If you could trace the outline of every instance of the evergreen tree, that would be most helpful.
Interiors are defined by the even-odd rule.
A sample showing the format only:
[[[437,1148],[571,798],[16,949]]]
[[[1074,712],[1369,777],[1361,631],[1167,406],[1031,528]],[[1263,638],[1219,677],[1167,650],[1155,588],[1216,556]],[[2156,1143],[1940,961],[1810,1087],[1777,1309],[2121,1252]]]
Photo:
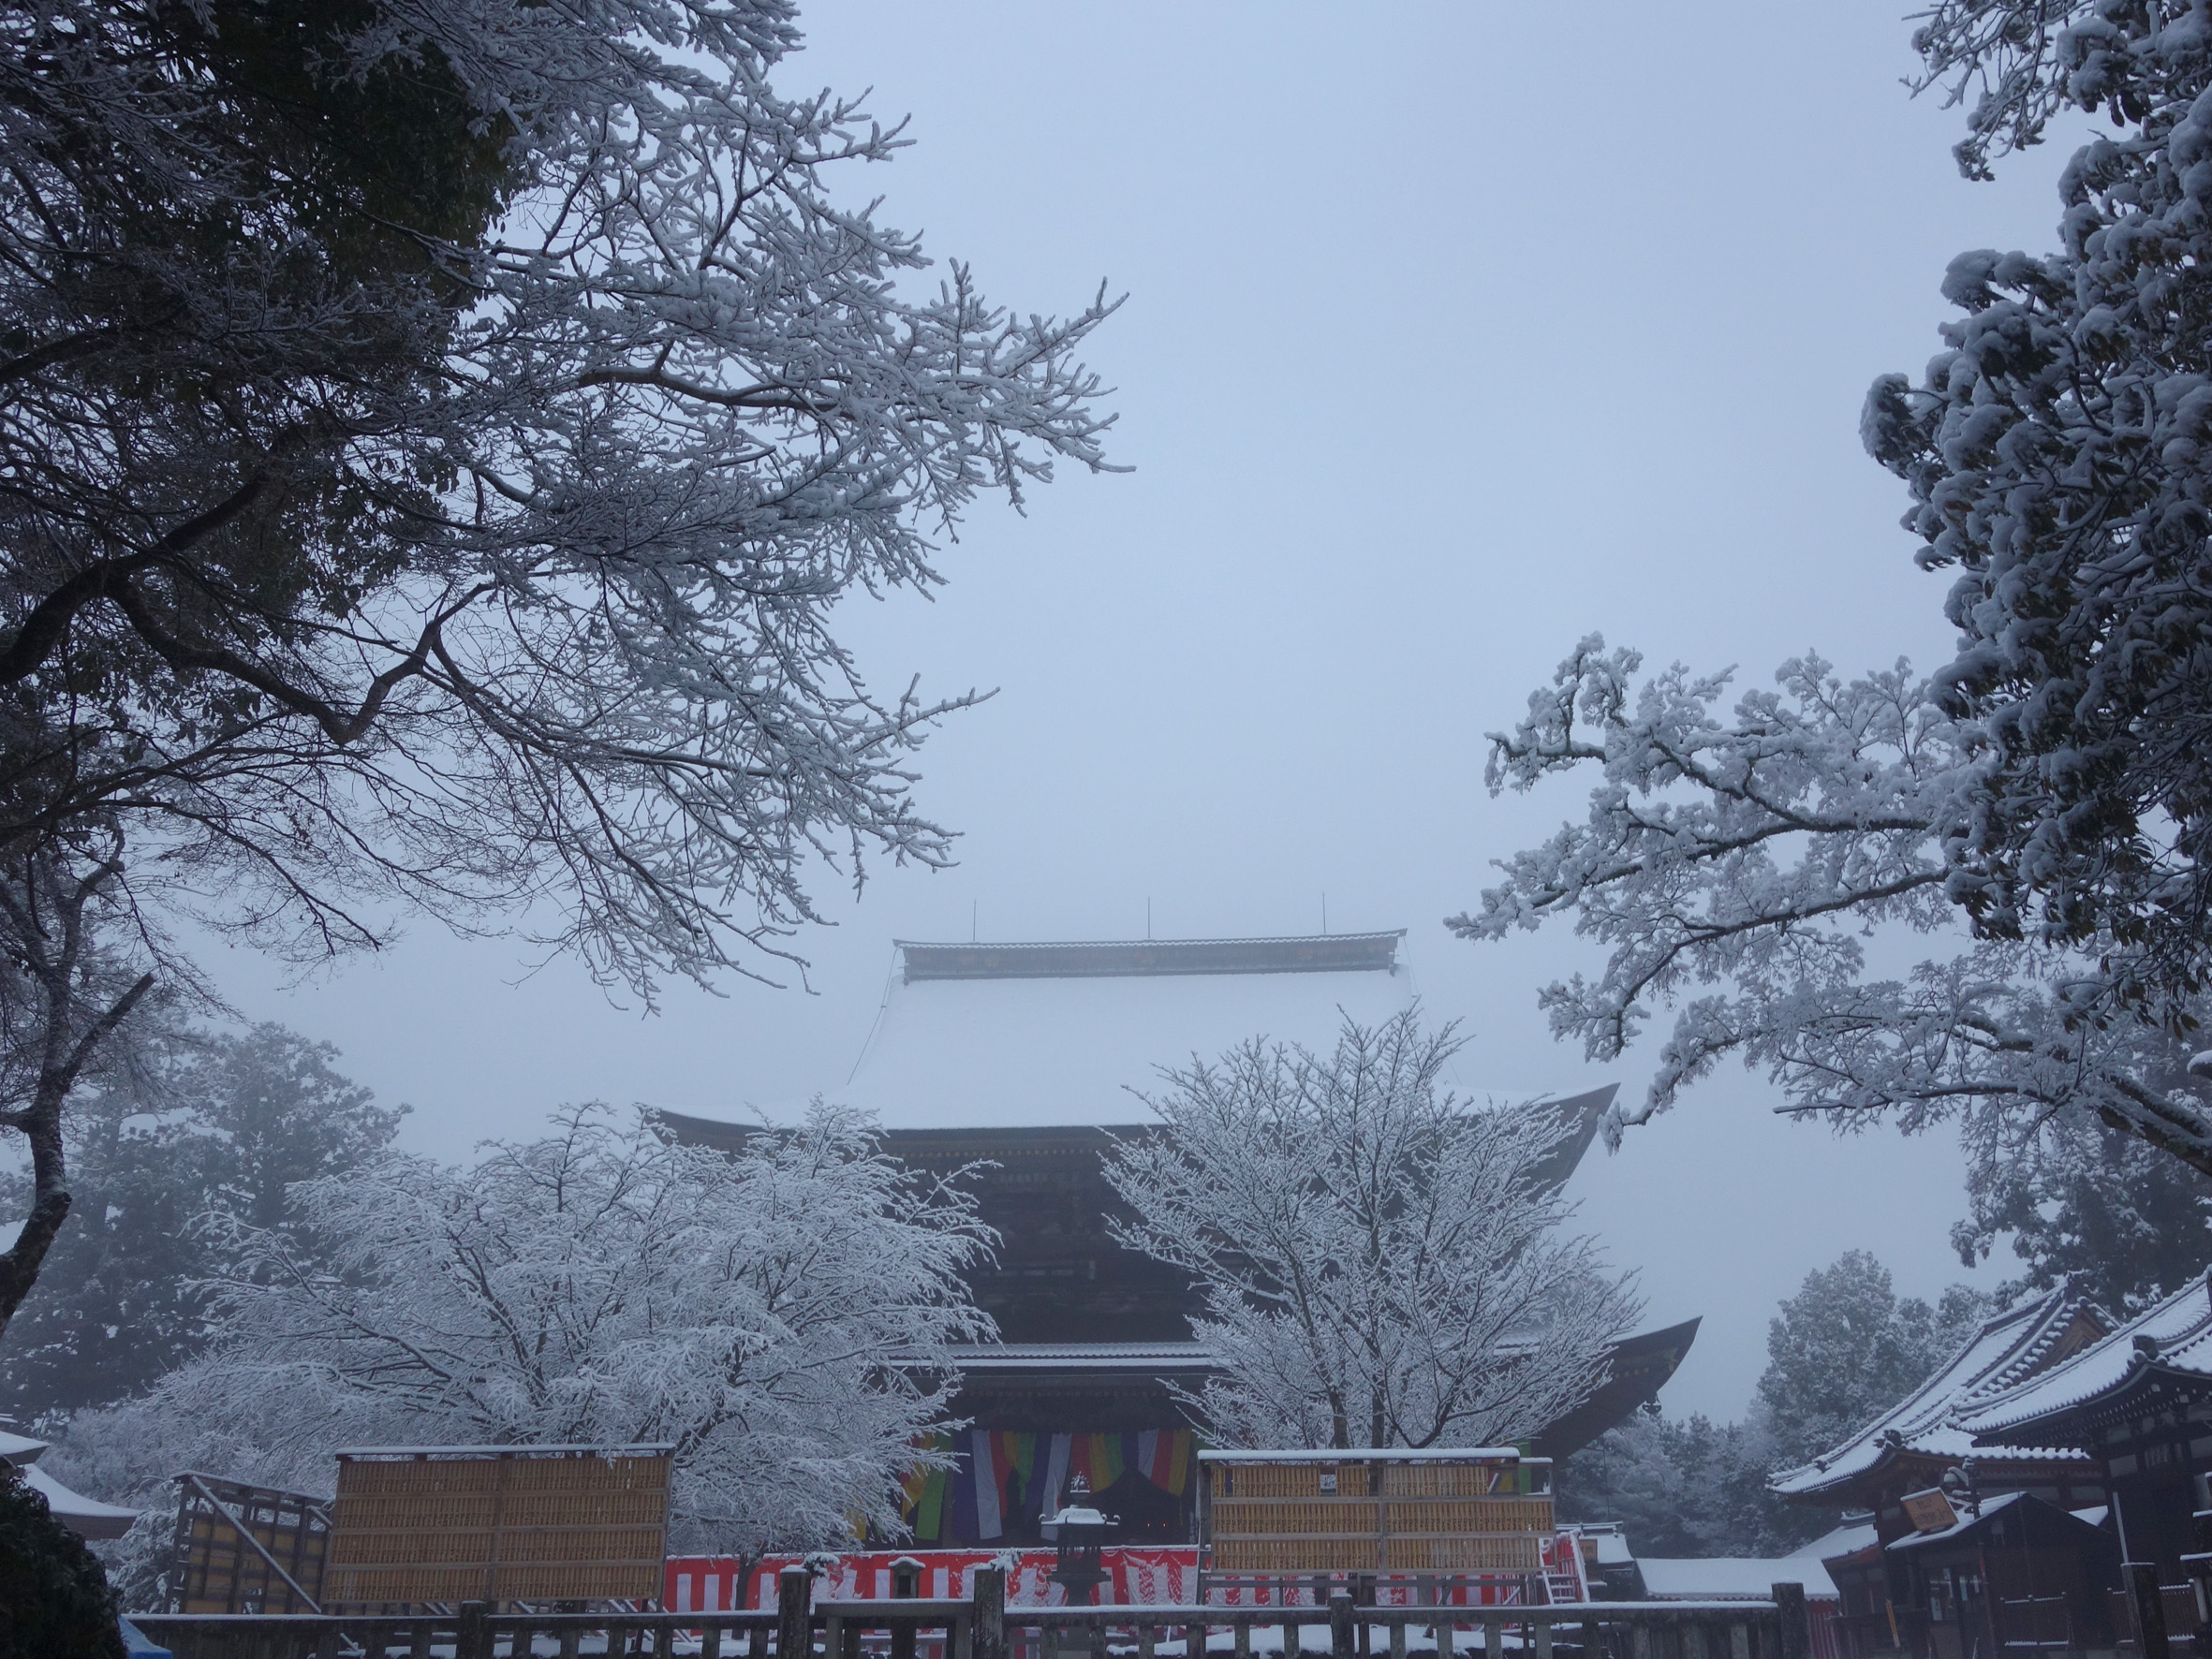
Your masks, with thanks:
[[[204,1219],[223,1215],[259,1228],[292,1232],[288,1186],[356,1169],[389,1146],[407,1108],[385,1108],[334,1070],[337,1050],[268,1022],[238,1034],[198,1038],[140,1088],[119,1085],[88,1097],[72,1116],[78,1199],[43,1273],[0,1346],[0,1410],[32,1421],[140,1391],[200,1350],[206,1312],[199,1282],[218,1267]]]
[[[1890,1272],[1867,1251],[1849,1251],[1827,1267],[1808,1273],[1797,1295],[1783,1302],[1768,1331],[1769,1365],[1758,1383],[1758,1398],[1771,1415],[1777,1467],[1808,1460],[1843,1441],[1913,1390],[1939,1366],[1985,1314],[1986,1299],[1965,1286],[1954,1286],[1934,1308],[1921,1299],[1897,1299]]]
[[[1935,1303],[1895,1297],[1891,1275],[1870,1253],[1854,1250],[1807,1275],[1797,1294],[1782,1302],[1768,1332],[1769,1363],[1742,1420],[1718,1425],[1702,1415],[1670,1420],[1655,1402],[1573,1456],[1560,1475],[1559,1512],[1565,1520],[1620,1521],[1635,1552],[1655,1557],[1766,1557],[1788,1553],[1837,1523],[1837,1511],[1783,1504],[1766,1486],[1771,1472],[1803,1461],[1841,1442],[1908,1395],[1947,1360],[1987,1311],[1990,1299],[1966,1286],[1953,1286]]]
[[[1998,1290],[2000,1299],[2050,1288],[2071,1276],[2080,1293],[2117,1314],[2138,1311],[2202,1275],[2212,1263],[2212,1183],[2198,1171],[2084,1114],[2063,1114],[2043,1128],[2033,1158],[1974,1160],[1969,1181],[1969,1216],[1953,1229],[1953,1242],[1968,1266],[1989,1257],[2002,1234],[2026,1270]]]
[[[117,1603],[99,1564],[81,1540],[52,1518],[46,1500],[11,1466],[0,1461],[0,1659],[124,1659]]]

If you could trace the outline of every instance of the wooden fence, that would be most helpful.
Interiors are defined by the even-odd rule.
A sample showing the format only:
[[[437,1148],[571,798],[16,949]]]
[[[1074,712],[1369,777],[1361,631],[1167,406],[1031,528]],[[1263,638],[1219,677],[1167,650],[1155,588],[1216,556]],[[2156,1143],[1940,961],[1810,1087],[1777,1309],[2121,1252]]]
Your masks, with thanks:
[[[1001,1572],[979,1571],[974,1599],[814,1603],[807,1573],[797,1567],[781,1574],[775,1613],[502,1613],[482,1603],[465,1603],[455,1615],[395,1617],[134,1615],[137,1627],[182,1659],[501,1659],[694,1653],[714,1659],[914,1659],[925,1648],[951,1659],[1160,1659],[1210,1652],[1249,1659],[1257,1647],[1299,1652],[1305,1630],[1326,1629],[1332,1659],[1405,1659],[1410,1650],[1504,1659],[1509,1644],[1522,1659],[1809,1659],[1809,1630],[1802,1586],[1777,1583],[1770,1602],[1605,1603],[1441,1609],[1364,1608],[1341,1591],[1325,1607],[1236,1609],[1207,1606],[1006,1608]]]

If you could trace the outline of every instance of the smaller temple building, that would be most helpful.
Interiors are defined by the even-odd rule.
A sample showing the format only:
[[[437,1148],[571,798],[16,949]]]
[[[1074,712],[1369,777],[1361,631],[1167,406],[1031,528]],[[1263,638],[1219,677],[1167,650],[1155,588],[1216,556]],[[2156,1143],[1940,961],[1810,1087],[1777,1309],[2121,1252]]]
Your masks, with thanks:
[[[1910,1494],[1939,1487],[1945,1475],[1970,1460],[1975,1487],[1982,1495],[2026,1491],[2066,1511],[2104,1503],[2101,1467],[2088,1453],[2061,1442],[2023,1445],[2002,1450],[1980,1450],[1963,1420],[1989,1400],[2093,1345],[2110,1333],[2114,1321],[2064,1286],[2016,1303],[1985,1322],[1950,1360],[1911,1395],[1845,1442],[1801,1467],[1774,1475],[1770,1487],[1789,1502],[1869,1512],[1883,1546],[1917,1533],[1904,1501]]]
[[[2092,1518],[2100,1512],[2072,1513],[2022,1490],[1982,1501],[1964,1501],[1954,1509],[1938,1493],[1919,1509],[1934,1524],[1886,1544],[1872,1542],[1822,1563],[1840,1597],[1836,1629],[1839,1659],[1903,1652],[1929,1659],[1975,1659],[1978,1654],[2106,1652],[2116,1645],[2115,1593],[2120,1582],[2118,1542]]]
[[[2096,1459],[2110,1492],[2115,1531],[2128,1560],[2157,1564],[2161,1584],[2184,1585],[2190,1557],[2205,1550],[2206,1475],[2212,1474],[2212,1280],[2198,1280],[2116,1329],[2096,1343],[1977,1403],[1961,1420],[1983,1456],[2008,1457],[2026,1445],[2070,1446]]]
[[[2118,1544],[2103,1528],[2105,1490],[2104,1465],[2087,1450],[2063,1440],[2034,1436],[2002,1449],[1983,1449],[1968,1423],[1987,1404],[2098,1346],[2114,1329],[2108,1316],[2064,1286],[2017,1302],[1983,1323],[1945,1365],[1907,1399],[1810,1463],[1777,1474],[1769,1484],[1789,1502],[1861,1510],[1872,1526],[1822,1564],[1840,1595],[1836,1641],[1841,1659],[1909,1654],[1914,1659],[1966,1659],[2017,1649],[2110,1647],[2112,1619],[2108,1596],[2118,1581]]]

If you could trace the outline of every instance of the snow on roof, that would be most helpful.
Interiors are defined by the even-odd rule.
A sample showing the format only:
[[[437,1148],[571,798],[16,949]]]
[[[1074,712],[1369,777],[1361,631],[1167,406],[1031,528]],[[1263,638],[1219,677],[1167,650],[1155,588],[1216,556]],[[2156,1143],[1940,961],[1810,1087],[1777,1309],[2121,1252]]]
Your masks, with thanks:
[[[1026,1343],[966,1345],[951,1348],[954,1365],[961,1371],[998,1372],[1025,1370],[1064,1371],[1072,1366],[1090,1366],[1107,1370],[1132,1370],[1154,1375],[1163,1370],[1207,1370],[1217,1364],[1211,1348],[1196,1341],[1154,1343]]]
[[[1808,1558],[1823,1562],[1840,1556],[1854,1553],[1879,1541],[1878,1530],[1871,1521],[1858,1521],[1840,1525],[1792,1552],[1792,1558]]]
[[[2155,1363],[2160,1369],[2212,1376],[2212,1282],[2198,1279],[2064,1361],[1999,1393],[1980,1400],[1961,1423],[1966,1431],[1978,1438],[2005,1434],[2020,1426],[2078,1406],[2125,1382],[2139,1367]]]
[[[48,1447],[48,1443],[29,1438],[5,1431],[0,1431],[0,1460],[19,1467],[26,1467],[34,1463]]]
[[[677,1443],[585,1443],[396,1446],[341,1447],[331,1454],[342,1461],[370,1461],[407,1459],[478,1460],[578,1458],[655,1458],[673,1452]]]
[[[1839,1593],[1819,1558],[1799,1555],[1780,1558],[1718,1558],[1697,1559],[1639,1557],[1637,1563],[1649,1598],[1663,1601],[1705,1600],[1768,1600],[1775,1583],[1802,1583],[1808,1599],[1837,1599]]]
[[[1915,1451],[1943,1458],[1962,1459],[1975,1455],[1973,1434],[1961,1421],[1998,1393],[2022,1382],[2045,1366],[2054,1348],[2085,1317],[2103,1327],[2104,1319],[2064,1285],[2021,1300],[1983,1324],[1948,1362],[1909,1397],[1865,1427],[1853,1438],[1803,1467],[1777,1473],[1768,1483],[1783,1496],[1824,1492],[1846,1485],[1897,1451]],[[2039,1460],[2087,1461],[2084,1453],[2069,1448],[2028,1448]]]
[[[140,1513],[136,1510],[102,1503],[77,1493],[37,1467],[26,1467],[22,1472],[27,1483],[45,1497],[51,1513],[67,1529],[89,1540],[107,1540],[123,1536]]]
[[[903,941],[877,1018],[850,1077],[824,1089],[833,1098],[874,1111],[886,1128],[991,1128],[1112,1124],[1150,1121],[1130,1090],[1158,1091],[1159,1065],[1187,1065],[1194,1054],[1209,1059],[1259,1035],[1326,1050],[1347,1016],[1370,1026],[1398,1014],[1413,1002],[1410,975],[1396,948],[1397,933],[1271,940],[1124,942],[1115,944],[925,946]]]
[[[1954,1538],[2015,1504],[2030,1498],[2028,1492],[2013,1491],[1984,1501],[1977,1512],[1961,1516],[1949,1526],[1906,1534],[1887,1547],[1892,1549],[1915,1548]]]
[[[1597,1535],[1597,1562],[1600,1566],[1627,1565],[1634,1561],[1633,1552],[1625,1536],[1615,1534]]]

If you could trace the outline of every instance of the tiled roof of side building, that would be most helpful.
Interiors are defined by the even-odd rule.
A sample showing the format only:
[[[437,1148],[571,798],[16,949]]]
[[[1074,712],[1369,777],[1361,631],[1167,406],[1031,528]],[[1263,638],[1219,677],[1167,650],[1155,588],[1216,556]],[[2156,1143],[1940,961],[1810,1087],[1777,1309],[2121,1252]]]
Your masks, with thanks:
[[[2159,1370],[2212,1376],[2212,1281],[2197,1280],[2115,1329],[2095,1344],[2003,1390],[1978,1399],[1960,1425],[1981,1444],[2010,1444],[2012,1434],[2025,1427],[2086,1405],[2128,1381],[2138,1369],[2155,1365]]]
[[[1983,1402],[2028,1378],[2111,1329],[2111,1321],[2063,1285],[2049,1292],[2023,1299],[1983,1323],[1946,1365],[1900,1403],[1876,1418],[1847,1442],[1807,1464],[1774,1475],[1769,1485],[1783,1496],[1808,1496],[1842,1488],[1901,1450],[1949,1458],[1971,1457],[1976,1449],[1963,1418]],[[2060,1461],[2080,1459],[2082,1454],[2063,1447],[2022,1453]]]

